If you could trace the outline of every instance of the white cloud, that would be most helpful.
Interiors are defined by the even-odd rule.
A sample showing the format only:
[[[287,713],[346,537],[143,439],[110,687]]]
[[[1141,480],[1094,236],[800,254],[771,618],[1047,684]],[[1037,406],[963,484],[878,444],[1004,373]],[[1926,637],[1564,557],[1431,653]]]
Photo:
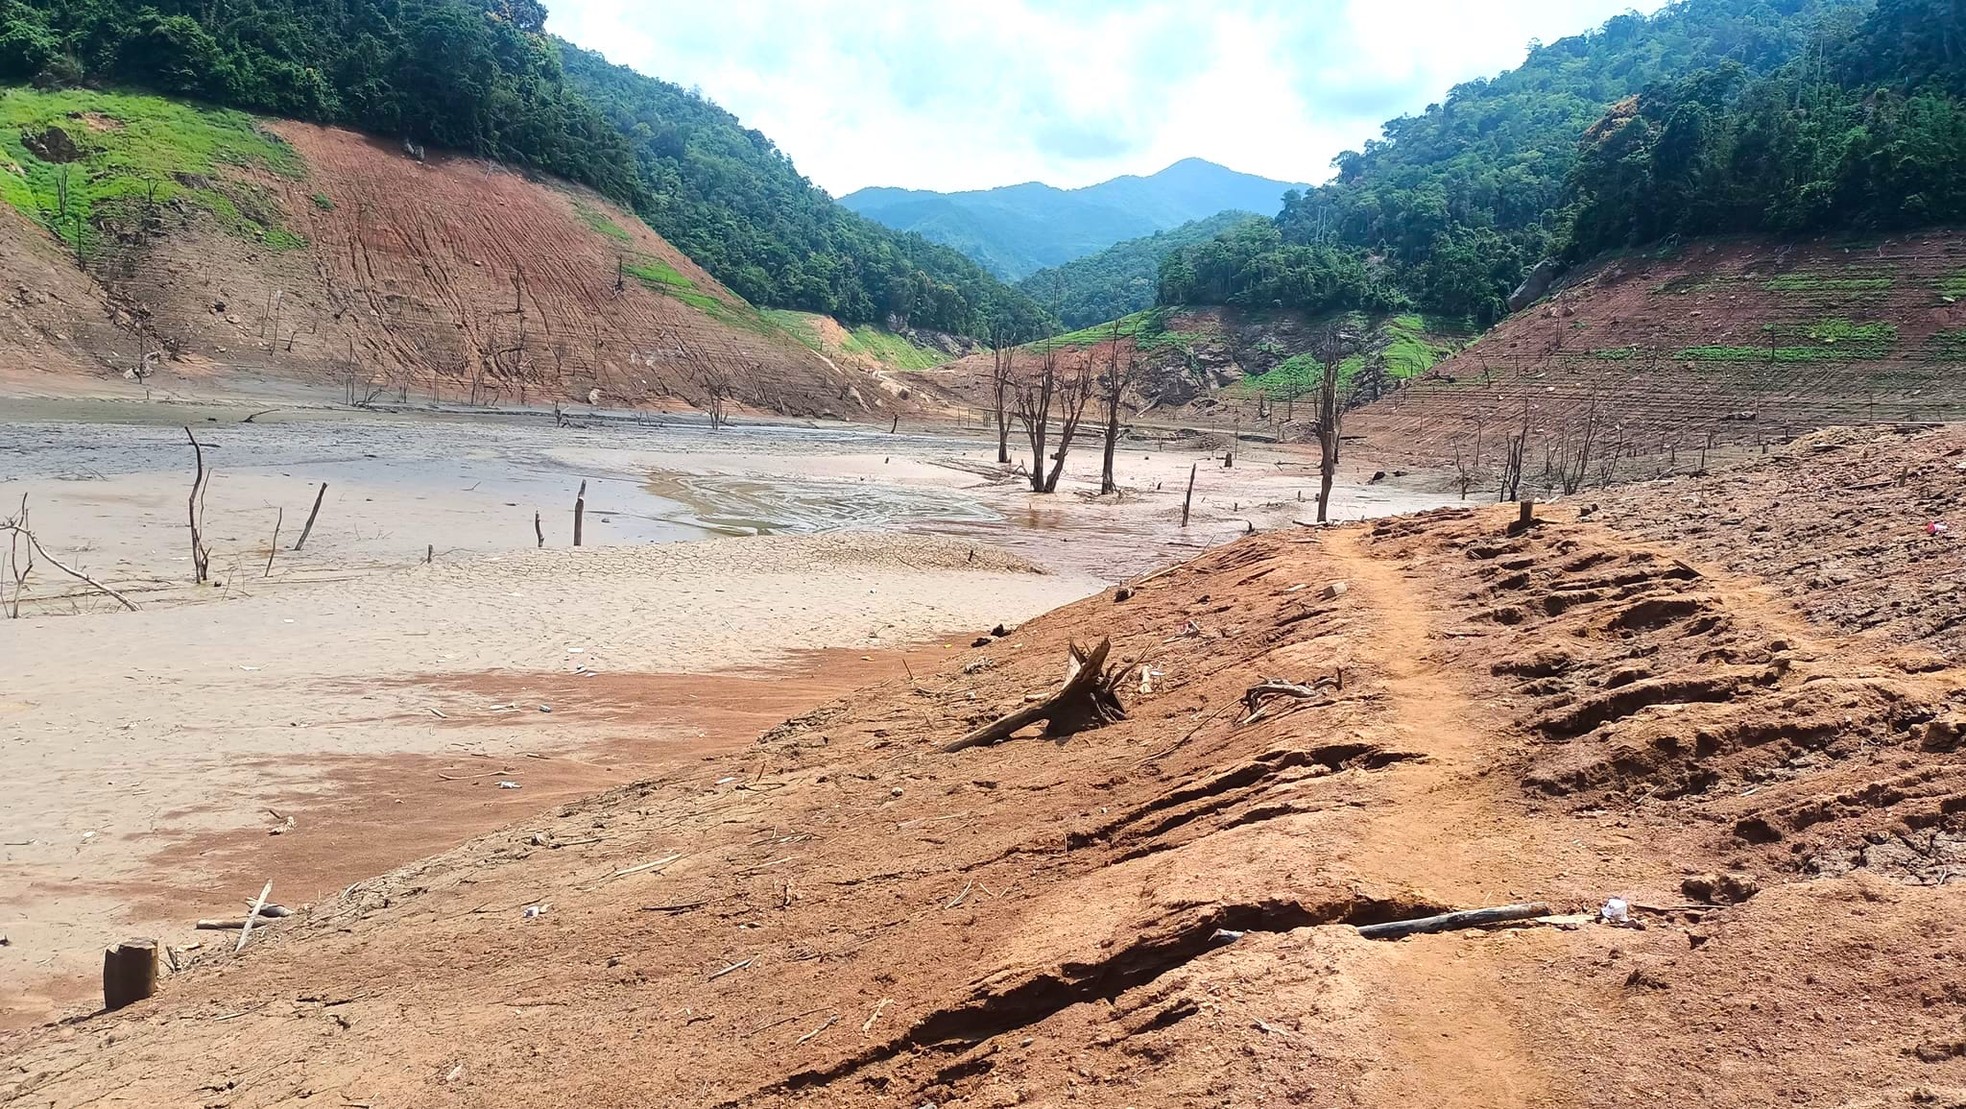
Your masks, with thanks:
[[[778,143],[809,177],[838,196],[869,184],[953,190],[1041,180],[1069,188],[1125,173],[1149,173],[1190,155],[1283,180],[1321,181],[1332,157],[1377,135],[1380,121],[1440,99],[1451,85],[1518,65],[1531,37],[1550,41],[1583,31],[1634,5],[1630,0],[1227,0],[1203,6],[1188,0],[895,0],[887,4],[856,0],[656,0],[556,0],[550,30],[652,76],[697,88]],[[1639,10],[1655,10],[1663,0],[1638,0]]]

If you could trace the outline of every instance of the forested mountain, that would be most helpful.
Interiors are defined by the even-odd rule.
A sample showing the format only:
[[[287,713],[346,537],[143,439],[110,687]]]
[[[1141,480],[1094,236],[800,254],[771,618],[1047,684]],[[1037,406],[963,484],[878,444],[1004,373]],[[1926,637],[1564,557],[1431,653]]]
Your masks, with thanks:
[[[1043,269],[1088,256],[1118,242],[1167,230],[1232,209],[1275,214],[1291,185],[1233,171],[1200,159],[1187,159],[1151,176],[1126,176],[1071,191],[1035,183],[956,194],[885,188],[863,189],[842,199],[843,204],[887,226],[952,246],[1006,280],[1017,280]]]
[[[1949,0],[1880,0],[1869,16],[1772,74],[1758,78],[1732,63],[1652,88],[1621,104],[1586,135],[1582,158],[1573,174],[1575,218],[1566,253],[1573,258],[1669,236],[1753,231],[1786,234],[1833,229],[1885,230],[1966,219],[1966,7]]]
[[[1019,338],[1035,337],[1054,323],[1024,295],[1007,287],[957,251],[912,234],[898,233],[849,211],[804,178],[769,139],[696,94],[608,62],[598,54],[562,43],[559,48],[567,85],[600,110],[631,142],[640,191],[636,205],[652,227],[753,303],[830,314],[850,324],[875,321],[984,338],[1000,329]]]
[[[1040,310],[956,252],[864,221],[827,200],[768,140],[698,96],[606,63],[544,34],[547,9],[533,0],[0,0],[0,81],[60,87],[83,82],[125,84],[301,120],[333,123],[533,167],[579,182],[632,206],[662,233],[700,259],[714,276],[756,303],[837,314],[849,323],[888,322],[979,336],[1001,330],[1032,335],[1052,325]]]
[[[1390,121],[1382,137],[1336,159],[1337,178],[1322,187],[1292,194],[1270,233],[1244,233],[1179,252],[1165,262],[1161,279],[1163,303],[1220,303],[1310,310],[1392,301],[1487,323],[1501,315],[1508,292],[1538,260],[1565,248],[1575,209],[1568,185],[1579,160],[1579,141],[1612,105],[1647,88],[1727,64],[1746,76],[1771,73],[1805,54],[1814,57],[1869,6],[1866,0],[1678,0],[1651,17],[1623,14],[1590,33],[1535,47],[1518,70],[1460,85],[1424,113]],[[1933,10],[1951,7],[1945,0],[1923,0]]]
[[[1115,244],[1095,254],[1037,272],[1018,283],[1017,288],[1060,319],[1066,328],[1075,330],[1142,311],[1156,304],[1161,261],[1178,249],[1210,241],[1233,228],[1248,224],[1268,226],[1270,220],[1246,211],[1228,211],[1169,230]]]

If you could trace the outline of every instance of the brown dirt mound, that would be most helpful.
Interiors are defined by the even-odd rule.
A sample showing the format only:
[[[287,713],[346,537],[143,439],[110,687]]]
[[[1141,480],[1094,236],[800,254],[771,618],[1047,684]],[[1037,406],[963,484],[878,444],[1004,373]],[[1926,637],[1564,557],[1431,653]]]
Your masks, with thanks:
[[[1966,934],[1949,889],[1887,880],[1882,868],[1812,879],[1797,843],[1848,844],[1934,807],[1950,830],[1949,800],[1887,783],[1945,764],[1905,725],[1951,686],[1945,673],[1906,674],[1873,644],[1799,617],[1755,582],[1592,522],[1557,521],[1514,541],[1491,511],[1441,513],[1376,527],[1256,536],[1142,583],[1126,603],[1109,593],[1043,618],[936,674],[887,683],[772,730],[752,752],[693,763],[353,888],[235,956],[215,953],[150,1002],[116,1015],[1,1040],[0,1099],[70,1107],[116,1094],[146,1104],[482,1104],[681,1105],[1579,1105],[1631,1091],[1714,1106],[1938,1104],[1966,1079]],[[937,746],[1055,686],[1068,642],[1109,637],[1128,672],[1130,720],[1056,744],[1032,738],[949,756]],[[1371,943],[1350,925],[1530,897],[1584,910],[1615,893],[1640,904],[1644,930],[1545,928]],[[1863,779],[1903,794],[1801,824],[1795,801],[1860,794]],[[1324,684],[1316,696],[1248,713],[1244,691],[1270,677]],[[1738,905],[1686,904],[1682,879],[1722,871]],[[1739,838],[1746,818],[1782,823],[1773,845]]]
[[[1757,446],[1830,425],[1872,420],[1930,422],[1961,419],[1966,402],[1955,368],[1966,348],[1965,235],[1950,228],[1878,240],[1786,243],[1755,239],[1703,241],[1656,253],[1618,256],[1575,272],[1553,298],[1511,317],[1466,350],[1355,417],[1346,429],[1395,456],[1438,465],[1471,457],[1478,434],[1491,472],[1504,437],[1516,433],[1528,405],[1532,460],[1579,440],[1594,405],[1599,417],[1597,454],[1616,448],[1644,460],[1627,465],[1632,473],[1667,469],[1671,455],[1684,473],[1706,443]]]

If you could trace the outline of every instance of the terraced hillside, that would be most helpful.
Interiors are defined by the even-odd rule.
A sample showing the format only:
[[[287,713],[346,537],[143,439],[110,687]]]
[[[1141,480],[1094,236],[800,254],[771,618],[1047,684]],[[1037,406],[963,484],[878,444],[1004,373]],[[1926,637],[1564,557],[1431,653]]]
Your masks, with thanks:
[[[346,131],[196,108],[152,97],[83,92],[49,94],[17,89],[0,94],[0,241],[0,287],[13,295],[0,314],[0,377],[58,387],[45,374],[147,377],[153,386],[177,380],[271,377],[342,386],[358,400],[414,398],[489,403],[570,401],[692,407],[719,391],[745,406],[786,413],[851,415],[890,404],[871,376],[818,357],[626,212],[591,191],[473,159],[424,153]]]
[[[1966,235],[1940,228],[1912,235],[1857,241],[1837,238],[1785,245],[1756,239],[1700,242],[1661,251],[1612,257],[1574,275],[1553,297],[1508,319],[1463,351],[1354,417],[1347,432],[1366,435],[1375,448],[1433,463],[1473,457],[1477,437],[1485,444],[1477,464],[1493,470],[1501,442],[1527,424],[1534,470],[1546,453],[1577,455],[1589,428],[1598,457],[1617,451],[1637,473],[1690,461],[1705,445],[1757,445],[1837,423],[1952,421],[1966,414]]]

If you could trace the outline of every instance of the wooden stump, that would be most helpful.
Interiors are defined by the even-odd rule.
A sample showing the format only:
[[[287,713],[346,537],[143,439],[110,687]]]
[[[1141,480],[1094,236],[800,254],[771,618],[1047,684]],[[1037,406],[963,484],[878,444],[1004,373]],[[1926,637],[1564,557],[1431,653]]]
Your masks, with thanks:
[[[1125,668],[1108,669],[1104,666],[1112,645],[1107,639],[1089,652],[1074,644],[1070,646],[1071,670],[1064,687],[1050,698],[1017,711],[939,748],[945,754],[1002,742],[1029,725],[1046,721],[1045,737],[1060,739],[1127,718],[1117,692],[1127,672]]]
[[[159,973],[159,944],[152,939],[131,939],[105,949],[103,968],[104,1010],[113,1011],[153,996],[156,991]]]

